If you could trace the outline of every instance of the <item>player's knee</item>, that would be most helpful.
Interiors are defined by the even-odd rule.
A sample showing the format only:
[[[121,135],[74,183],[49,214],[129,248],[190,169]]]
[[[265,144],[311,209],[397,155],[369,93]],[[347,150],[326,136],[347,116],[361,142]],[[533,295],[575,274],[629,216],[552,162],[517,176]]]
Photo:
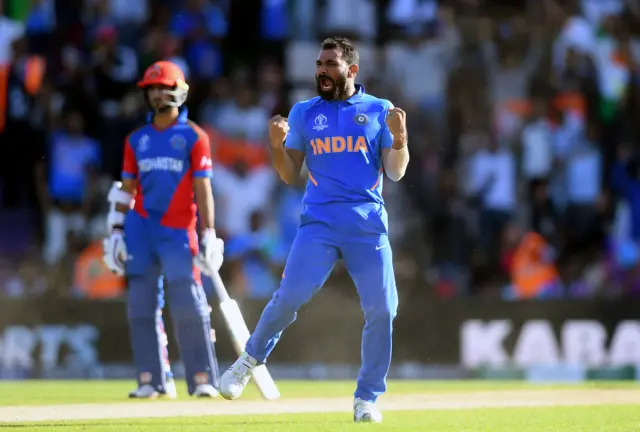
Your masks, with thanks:
[[[170,310],[174,316],[192,316],[196,315],[209,317],[209,308],[204,291],[200,285],[195,283],[192,279],[183,279],[169,280],[165,289],[166,295]]]
[[[368,322],[374,322],[385,321],[392,322],[395,318],[397,314],[397,302],[391,301],[388,301],[369,305],[363,307],[365,318]]]
[[[301,287],[290,289],[282,284],[280,289],[279,289],[273,294],[271,302],[279,308],[279,309],[286,310],[293,313],[297,312],[301,307],[311,299],[312,295],[307,294],[308,292],[314,290],[306,290]]]

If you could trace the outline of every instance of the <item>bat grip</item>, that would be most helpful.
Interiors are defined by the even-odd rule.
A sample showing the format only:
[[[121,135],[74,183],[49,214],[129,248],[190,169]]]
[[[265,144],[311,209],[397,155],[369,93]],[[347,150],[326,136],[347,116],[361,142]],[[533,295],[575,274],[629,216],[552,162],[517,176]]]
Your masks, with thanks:
[[[217,295],[220,302],[224,302],[225,301],[230,300],[230,296],[229,296],[224,284],[218,272],[215,272],[211,277],[214,289]]]

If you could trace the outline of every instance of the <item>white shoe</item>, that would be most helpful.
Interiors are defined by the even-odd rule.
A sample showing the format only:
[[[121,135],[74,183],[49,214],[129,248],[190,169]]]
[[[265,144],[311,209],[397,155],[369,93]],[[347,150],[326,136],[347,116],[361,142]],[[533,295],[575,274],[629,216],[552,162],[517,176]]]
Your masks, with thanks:
[[[219,396],[219,392],[212,385],[208,384],[201,384],[196,386],[193,396],[199,398],[214,398]]]
[[[354,401],[354,422],[371,423],[381,423],[383,418],[381,412],[376,408],[375,403],[357,398]]]
[[[220,393],[226,400],[233,400],[239,398],[242,394],[251,377],[253,368],[255,368],[258,364],[257,360],[252,357],[245,352],[241,355],[231,367],[222,375],[220,383]]]
[[[167,381],[165,387],[165,391],[166,392],[162,393],[149,384],[145,384],[139,387],[135,390],[129,393],[129,398],[148,399],[152,399],[162,397],[173,399],[177,398],[177,392],[176,387],[174,381]]]

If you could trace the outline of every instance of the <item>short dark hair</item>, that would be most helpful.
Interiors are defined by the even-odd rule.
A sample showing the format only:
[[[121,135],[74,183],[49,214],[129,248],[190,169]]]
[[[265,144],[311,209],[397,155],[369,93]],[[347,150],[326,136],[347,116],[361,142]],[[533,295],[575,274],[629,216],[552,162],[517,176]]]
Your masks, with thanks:
[[[333,49],[337,49],[341,51],[342,57],[349,66],[359,63],[359,55],[357,50],[353,44],[349,39],[342,37],[329,37],[324,40],[321,45],[321,50]]]

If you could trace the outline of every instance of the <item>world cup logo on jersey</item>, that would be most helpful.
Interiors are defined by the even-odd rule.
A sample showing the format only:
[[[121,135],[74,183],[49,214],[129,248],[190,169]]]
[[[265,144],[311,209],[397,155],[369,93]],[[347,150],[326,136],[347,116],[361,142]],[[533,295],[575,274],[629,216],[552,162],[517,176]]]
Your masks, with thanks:
[[[140,139],[138,143],[138,151],[141,152],[145,152],[149,149],[149,145],[150,137],[147,135],[143,135]]]
[[[315,126],[313,126],[313,129],[317,131],[321,131],[327,128],[328,126],[327,124],[328,120],[326,116],[322,114],[319,114],[319,115],[315,117],[314,122]]]

